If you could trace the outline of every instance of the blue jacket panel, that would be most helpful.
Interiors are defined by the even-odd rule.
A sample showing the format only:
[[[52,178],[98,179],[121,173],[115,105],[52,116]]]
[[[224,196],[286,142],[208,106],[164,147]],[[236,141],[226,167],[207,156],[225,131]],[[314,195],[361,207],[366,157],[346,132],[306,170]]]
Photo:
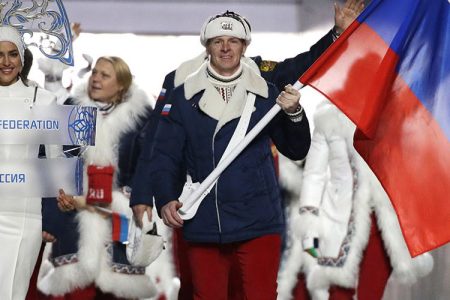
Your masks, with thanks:
[[[269,124],[228,167],[220,177],[216,185],[203,201],[194,218],[184,222],[184,237],[188,240],[198,242],[226,243],[254,238],[262,235],[282,232],[284,227],[283,212],[270,144],[271,139],[282,154],[294,160],[303,159],[307,154],[310,143],[310,134],[308,121],[306,115],[301,122],[293,123],[282,111]],[[239,118],[234,119],[224,125],[217,133],[213,142],[213,137],[217,121],[200,110],[198,104],[203,92],[199,93],[189,100],[184,98],[184,85],[174,90],[170,100],[172,105],[169,115],[161,117],[156,134],[150,166],[152,185],[158,211],[167,203],[178,198],[180,194],[179,186],[184,183],[185,175],[184,164],[194,181],[202,182],[216,166],[225,150],[238,123]],[[267,100],[257,95],[255,103],[255,108],[250,121],[249,130],[272,108],[279,93],[275,86],[269,83],[269,96]]]
[[[135,175],[132,186],[132,192],[130,200],[130,206],[141,204],[153,206],[153,192],[151,186],[150,159],[153,146],[153,140],[160,118],[160,114],[170,95],[174,88],[174,83],[175,71],[171,71],[165,78],[163,83],[162,90],[156,102],[155,107],[149,119],[149,121],[146,127],[148,128],[145,132],[145,136],[142,145],[142,150],[136,165]],[[178,188],[181,194],[182,185]]]

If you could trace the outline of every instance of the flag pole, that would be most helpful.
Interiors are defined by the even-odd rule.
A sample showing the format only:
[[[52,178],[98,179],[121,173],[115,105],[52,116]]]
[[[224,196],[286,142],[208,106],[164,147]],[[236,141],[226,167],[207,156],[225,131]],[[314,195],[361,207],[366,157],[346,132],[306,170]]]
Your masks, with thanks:
[[[201,195],[206,192],[209,188],[221,174],[250,143],[280,111],[281,107],[276,103],[268,112],[247,134],[242,141],[231,151],[205,179],[189,196],[183,203],[184,207],[182,207],[177,211],[182,219],[191,219],[195,213],[188,214],[188,209],[195,206],[198,201],[202,201]],[[299,90],[305,86],[298,80],[294,83],[293,88]],[[187,217],[187,215],[191,216]]]

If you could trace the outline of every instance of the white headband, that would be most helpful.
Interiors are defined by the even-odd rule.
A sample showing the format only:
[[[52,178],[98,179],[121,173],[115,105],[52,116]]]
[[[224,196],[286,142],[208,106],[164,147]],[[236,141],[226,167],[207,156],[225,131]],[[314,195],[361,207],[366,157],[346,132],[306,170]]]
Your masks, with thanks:
[[[21,34],[20,34],[18,30],[10,26],[0,26],[0,42],[3,41],[11,42],[11,43],[15,44],[19,52],[20,57],[22,64],[23,67],[24,63],[24,47]]]
[[[234,13],[234,17],[228,16],[225,14],[221,16],[211,17],[206,21],[202,27],[200,34],[200,40],[202,45],[205,46],[208,40],[219,36],[230,36],[239,38],[245,40],[247,45],[249,45],[251,41],[251,30],[246,20],[240,16]]]

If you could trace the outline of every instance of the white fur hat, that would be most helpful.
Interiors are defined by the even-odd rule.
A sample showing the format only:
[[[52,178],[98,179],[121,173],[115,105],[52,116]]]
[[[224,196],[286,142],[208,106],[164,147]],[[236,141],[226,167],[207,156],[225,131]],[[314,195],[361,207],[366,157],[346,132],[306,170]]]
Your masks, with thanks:
[[[3,41],[11,42],[11,43],[15,44],[18,49],[20,57],[22,64],[23,67],[24,63],[24,50],[25,50],[21,35],[18,30],[10,26],[0,26],[0,42]]]
[[[207,41],[212,38],[220,36],[230,36],[239,38],[245,40],[247,45],[249,45],[251,41],[251,28],[249,22],[245,18],[234,12],[226,11],[225,13],[208,18],[202,27],[200,34],[200,40],[202,45],[206,46]]]

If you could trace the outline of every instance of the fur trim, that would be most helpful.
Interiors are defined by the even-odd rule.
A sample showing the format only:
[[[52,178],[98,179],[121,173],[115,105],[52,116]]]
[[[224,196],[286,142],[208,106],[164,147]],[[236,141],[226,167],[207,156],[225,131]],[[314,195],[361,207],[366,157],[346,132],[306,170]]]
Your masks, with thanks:
[[[38,281],[41,278],[45,277],[51,270],[54,267],[48,259],[48,258],[51,255],[52,243],[46,243],[42,254],[42,263],[39,269],[38,277]]]
[[[249,92],[260,95],[266,99],[268,96],[268,86],[264,79],[257,74],[248,66],[242,62],[241,63],[243,71],[240,79],[233,93],[232,99],[230,100],[228,104],[224,102],[220,95],[208,79],[206,70],[208,62],[205,62],[199,70],[195,73],[190,75],[186,80],[184,86],[185,96],[188,101],[190,99],[196,94],[204,90],[204,92],[199,102],[199,108],[209,116],[219,121],[216,128],[216,132],[225,124],[231,120],[237,118],[241,115],[246,102],[239,99],[246,99],[248,91]]]
[[[46,295],[61,296],[74,290],[78,288],[83,288],[89,285],[92,282],[86,282],[83,280],[85,273],[81,271],[83,270],[73,265],[66,265],[56,268],[46,259],[42,264],[49,268],[49,272],[44,275],[38,282],[37,286],[39,290]]]
[[[303,251],[300,240],[294,237],[292,240],[292,244],[290,248],[284,253],[284,258],[281,265],[280,270],[277,281],[278,285],[277,287],[278,299],[287,300],[293,299],[292,293],[297,283],[298,275],[300,273],[301,267],[303,263]]]
[[[108,262],[109,258],[106,254],[101,257],[100,267],[100,271],[95,281],[96,285],[104,292],[111,293],[120,298],[150,298],[155,296],[157,292],[155,285],[149,277],[145,275],[134,275],[122,274],[114,272],[111,269]]]
[[[115,146],[119,141],[121,136],[125,133],[135,129],[145,116],[150,106],[150,101],[145,92],[133,84],[124,98],[123,102],[118,105],[111,113],[105,116],[100,114],[97,115],[96,138],[96,143],[95,147],[88,147],[85,154],[86,164],[109,165],[117,166],[117,150]],[[87,92],[88,87],[88,83],[86,82],[76,88],[74,92],[74,104],[88,106],[95,106],[95,102],[90,99]]]
[[[208,57],[208,56],[205,50],[201,54],[192,59],[186,61],[181,64],[175,71],[174,86],[177,87],[183,84],[188,76],[196,72],[202,65]],[[250,67],[259,75],[261,75],[259,68],[255,62],[251,58],[243,57],[242,62],[246,63]]]
[[[51,254],[51,250],[52,246],[51,243],[46,243],[42,256],[42,261],[41,265],[39,269],[37,284],[37,289],[46,295],[50,295],[52,290],[53,292],[55,289],[54,285],[54,281],[49,278],[52,276],[51,273],[54,272],[54,267],[52,263],[48,260],[48,258]]]
[[[261,75],[261,72],[259,67],[253,59],[244,56],[244,57],[241,58],[241,62],[245,63],[248,66],[253,70],[256,74]]]
[[[111,239],[111,235],[109,221],[98,214],[87,211],[80,211],[77,215],[79,222],[80,239],[79,244],[78,256],[80,264],[91,274],[96,275],[98,274],[98,265],[101,257],[104,252],[105,246]],[[96,229],[96,234],[92,234],[92,229]],[[92,280],[96,277],[93,275]]]
[[[292,299],[292,292],[296,285],[297,279],[303,263],[302,248],[299,237],[295,232],[295,227],[300,217],[299,211],[300,203],[298,200],[299,196],[294,193],[290,193],[289,199],[287,199],[290,205],[286,208],[287,222],[287,231],[286,235],[287,239],[286,244],[286,249],[283,254],[277,280],[278,286],[277,291],[279,300],[287,300]],[[281,167],[279,171],[282,171]]]
[[[111,210],[125,215],[129,218],[132,218],[132,211],[129,206],[130,202],[128,197],[127,197],[120,191],[116,190],[112,192],[112,197]]]
[[[87,286],[93,282],[92,274],[87,273],[83,268],[80,268],[79,263],[70,264],[54,268],[50,261],[46,260],[42,263],[49,271],[43,275],[38,281],[37,287],[40,291],[46,295],[61,296],[74,290],[79,288],[81,289]]]
[[[428,252],[412,258],[413,267],[415,272],[416,277],[421,278],[426,276],[433,270],[434,264],[434,260],[432,255]]]
[[[202,65],[208,57],[208,56],[205,50],[201,54],[190,60],[184,62],[176,69],[174,81],[174,86],[177,87],[183,84],[188,76],[193,73],[197,71]]]
[[[241,78],[239,82],[244,83],[246,90],[255,94],[259,95],[264,98],[268,98],[268,87],[266,81],[251,67],[246,63],[246,60],[242,59],[241,62],[243,69],[243,73]],[[207,68],[207,62],[204,62],[200,68],[194,73],[193,73],[186,78],[185,85],[184,87],[186,99],[189,100],[196,94],[203,90],[205,90],[209,84],[207,77],[206,66]]]
[[[296,221],[294,224],[294,233],[299,240],[300,241],[307,237],[317,238],[324,235],[321,225],[319,216],[309,212],[307,212],[300,214],[300,217],[296,219]]]
[[[289,193],[289,201],[297,201],[300,195],[302,183],[302,174],[303,170],[301,162],[292,161],[280,153],[278,153],[279,163],[279,178],[280,186],[284,189]]]
[[[97,276],[99,272],[100,257],[104,251],[104,246],[107,240],[108,234],[108,224],[102,217],[97,214],[86,211],[80,211],[78,215],[80,235],[78,255],[78,262],[61,266],[56,268],[52,266],[48,268],[51,263],[46,261],[48,271],[42,276],[38,282],[38,287],[44,294],[56,296],[68,293],[78,288],[83,288],[91,284]],[[91,233],[95,227],[96,234]]]
[[[139,275],[122,274],[113,271],[110,266],[111,255],[107,254],[102,256],[100,273],[95,282],[100,289],[104,292],[111,293],[120,298],[149,298],[154,297],[158,294],[158,290],[150,276],[145,274]],[[149,239],[143,238],[140,250],[142,256],[140,257],[142,260],[147,259],[147,260],[148,264],[140,264],[141,262],[134,261],[133,266],[146,266],[148,265],[159,256],[163,248],[163,241],[161,236],[145,236],[150,238]],[[144,233],[151,229],[149,222],[144,222]],[[148,252],[153,250],[149,257]],[[148,220],[145,215],[143,220]],[[124,196],[122,202],[127,199]],[[119,199],[118,196],[115,200]]]

